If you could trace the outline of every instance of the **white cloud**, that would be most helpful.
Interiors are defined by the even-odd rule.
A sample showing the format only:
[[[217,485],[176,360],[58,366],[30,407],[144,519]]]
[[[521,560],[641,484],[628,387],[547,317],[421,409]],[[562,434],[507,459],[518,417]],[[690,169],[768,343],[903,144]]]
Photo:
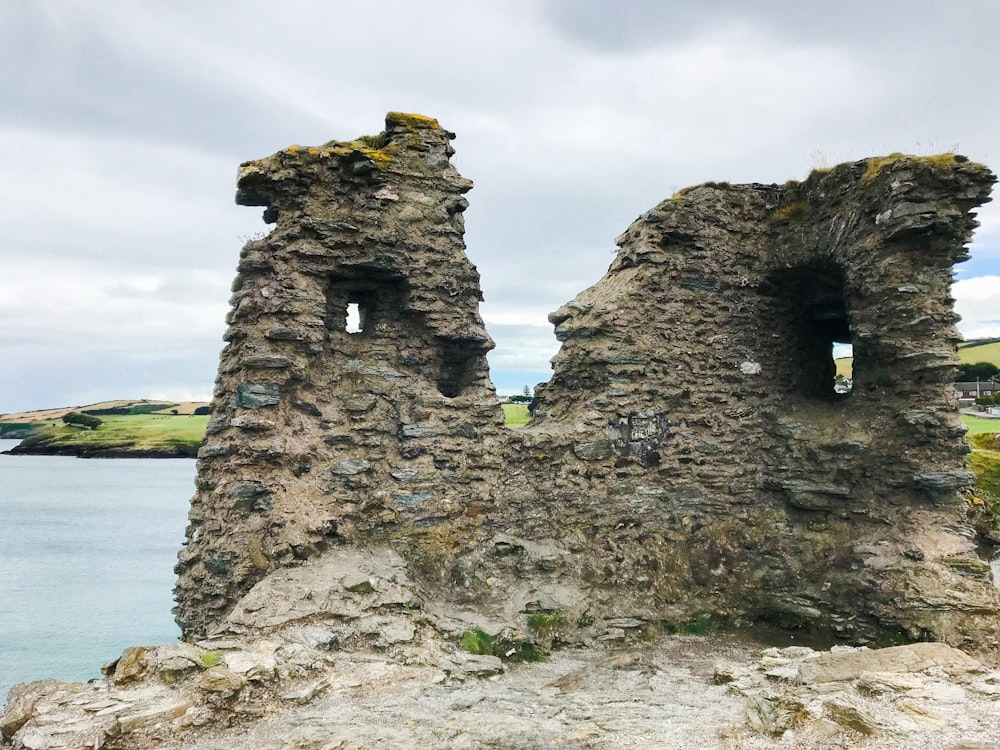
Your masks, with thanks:
[[[1000,337],[1000,275],[992,275],[958,281],[953,286],[952,293],[956,301],[955,308],[962,320],[957,326],[966,339]]]
[[[215,346],[221,338],[228,280],[216,272],[204,270],[188,274],[185,280],[200,302],[157,294],[171,282],[170,271],[137,274],[89,266],[83,262],[24,261],[0,276],[0,341],[8,351],[17,350],[21,356],[13,360],[22,363],[31,356],[42,362],[60,361],[69,356],[91,357],[98,354],[136,360],[185,359],[200,347]]]

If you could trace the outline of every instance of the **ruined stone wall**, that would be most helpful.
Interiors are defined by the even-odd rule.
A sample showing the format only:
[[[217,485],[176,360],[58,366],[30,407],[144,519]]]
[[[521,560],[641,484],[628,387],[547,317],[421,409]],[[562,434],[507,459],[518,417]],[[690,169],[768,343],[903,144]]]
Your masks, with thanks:
[[[562,343],[550,382],[538,387],[537,419],[523,430],[506,430],[484,359],[492,344],[478,315],[478,275],[464,255],[461,214],[470,185],[449,164],[451,134],[428,118],[392,113],[381,135],[309,149],[293,147],[242,167],[237,202],[261,206],[276,229],[243,251],[188,533],[178,567],[178,619],[187,637],[218,629],[248,590],[289,566],[319,570],[323,560],[349,549],[387,550],[422,594],[416,605],[466,621],[518,625],[532,611],[560,612],[582,642],[627,629],[681,623],[700,615],[832,631],[860,640],[888,631],[986,649],[995,647],[1000,601],[966,520],[964,444],[950,386],[956,362],[950,274],[976,224],[970,210],[987,200],[994,175],[961,157],[891,157],[846,164],[782,186],[709,184],[683,191],[640,217],[619,240],[619,254],[603,279],[550,316]],[[854,343],[856,384],[849,396],[833,393],[832,342]],[[346,307],[362,309],[362,332],[346,331]]]
[[[462,214],[470,184],[449,165],[451,135],[429,118],[391,113],[381,136],[311,148],[293,147],[241,167],[237,203],[265,207],[265,220],[277,224],[267,236],[247,243],[242,251],[207,437],[199,453],[198,492],[192,502],[188,540],[178,563],[177,618],[186,632],[218,620],[251,585],[276,568],[307,559],[334,545],[359,542],[374,530],[439,523],[451,513],[451,492],[488,495],[501,461],[489,438],[502,432],[503,416],[488,374],[485,354],[494,347],[478,314],[479,275],[464,254]],[[358,305],[362,331],[347,331],[347,309]]]
[[[963,158],[896,158],[849,163],[784,186],[706,185],[689,189],[642,215],[618,241],[621,249],[605,278],[550,316],[562,345],[551,382],[540,388],[538,430],[551,423],[583,425],[555,485],[572,482],[577,457],[588,467],[578,491],[601,495],[609,520],[600,532],[606,553],[625,560],[596,573],[632,584],[640,607],[644,579],[662,581],[663,597],[644,610],[675,606],[763,618],[793,626],[829,628],[847,634],[875,625],[922,635],[953,638],[981,614],[995,622],[996,592],[967,532],[958,529],[965,511],[960,491],[972,483],[962,463],[967,449],[953,399],[957,335],[950,291],[952,264],[967,258],[964,245],[975,225],[969,210],[987,199],[993,175]],[[848,396],[833,392],[833,341],[854,344],[854,389]],[[601,516],[590,494],[591,516]]]

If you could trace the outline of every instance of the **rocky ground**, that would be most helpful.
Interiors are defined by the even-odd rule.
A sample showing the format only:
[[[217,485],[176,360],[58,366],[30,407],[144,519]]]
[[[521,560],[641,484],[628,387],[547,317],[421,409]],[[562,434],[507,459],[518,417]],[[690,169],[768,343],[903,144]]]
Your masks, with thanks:
[[[432,640],[387,654],[331,651],[316,647],[300,630],[297,642],[218,640],[197,646],[178,644],[128,650],[104,679],[87,684],[46,682],[15,686],[0,726],[8,748],[84,750],[154,748],[165,750],[354,750],[378,748],[729,748],[946,748],[950,750],[1000,749],[1000,673],[944,644],[923,643],[876,650],[842,647],[819,652],[800,646],[767,649],[737,636],[676,636],[597,649],[557,651],[541,663],[509,664],[491,656],[473,656]]]

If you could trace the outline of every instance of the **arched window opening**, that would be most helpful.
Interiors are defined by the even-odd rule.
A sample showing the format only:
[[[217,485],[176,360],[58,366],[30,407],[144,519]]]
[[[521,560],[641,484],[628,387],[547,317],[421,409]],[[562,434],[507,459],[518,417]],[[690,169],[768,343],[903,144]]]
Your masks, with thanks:
[[[447,398],[454,398],[460,395],[469,384],[477,358],[482,355],[482,343],[476,340],[446,339],[441,341],[441,367],[438,379],[438,391]]]
[[[785,361],[780,363],[788,389],[814,399],[831,400],[847,397],[853,391],[853,366],[848,370],[845,362],[838,363],[835,358],[853,346],[850,316],[845,293],[843,271],[831,262],[816,262],[806,265],[778,270],[771,274],[761,289],[762,294],[772,298],[777,334],[782,340]]]

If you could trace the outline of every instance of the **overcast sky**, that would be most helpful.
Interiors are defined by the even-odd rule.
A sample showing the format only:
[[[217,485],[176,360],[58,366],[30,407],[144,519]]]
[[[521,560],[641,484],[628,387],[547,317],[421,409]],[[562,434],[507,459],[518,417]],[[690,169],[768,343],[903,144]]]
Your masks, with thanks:
[[[894,151],[928,154],[953,149],[1000,169],[1000,3],[995,0],[897,0],[673,2],[666,0],[389,0],[371,1],[6,0],[0,14],[0,412],[85,403],[111,398],[207,399],[211,393],[237,254],[246,237],[264,229],[259,209],[233,205],[237,165],[292,144],[312,145],[381,131],[387,110],[426,113],[457,133],[455,165],[476,184],[466,216],[468,253],[483,276],[484,318],[499,347],[490,357],[494,381],[503,393],[546,379],[556,343],[545,315],[600,278],[612,258],[613,240],[634,218],[681,187],[709,180],[776,182],[804,178],[812,168]],[[955,292],[965,337],[1000,336],[1000,201],[984,207],[971,261],[959,267]]]

